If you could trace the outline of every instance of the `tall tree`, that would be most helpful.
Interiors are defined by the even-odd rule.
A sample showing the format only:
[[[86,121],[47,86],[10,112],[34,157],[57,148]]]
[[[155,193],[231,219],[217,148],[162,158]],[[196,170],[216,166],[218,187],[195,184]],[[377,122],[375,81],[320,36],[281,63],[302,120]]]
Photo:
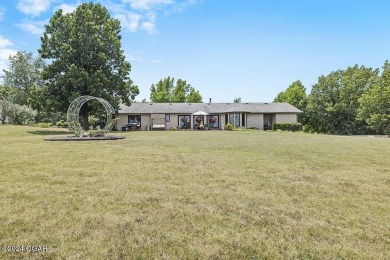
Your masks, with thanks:
[[[116,19],[111,18],[106,8],[99,4],[89,3],[82,3],[73,13],[63,14],[61,9],[57,11],[46,26],[44,34],[41,38],[41,47],[39,51],[43,59],[49,59],[53,61],[43,70],[43,78],[47,80],[49,101],[47,106],[56,111],[66,112],[69,105],[74,99],[82,95],[91,95],[105,99],[118,109],[120,102],[130,105],[135,96],[139,93],[138,87],[134,85],[129,76],[131,65],[125,58],[123,50],[121,49],[120,22]],[[81,111],[84,129],[88,128],[88,115],[91,110],[92,105],[85,104]]]
[[[158,103],[185,103],[183,102],[192,103],[202,103],[202,97],[198,91],[184,80],[178,79],[175,84],[174,78],[168,77],[163,79],[156,83],[157,84],[152,84],[151,88],[150,101]]]
[[[303,113],[299,114],[298,119],[300,123],[306,124],[306,116],[305,111],[307,104],[307,98],[306,89],[300,80],[298,80],[294,82],[284,91],[280,92],[274,100],[274,102],[283,102],[288,103],[303,111]]]
[[[36,89],[41,89],[43,85],[43,81],[41,78],[41,73],[45,65],[44,61],[40,57],[34,58],[32,53],[18,51],[17,53],[9,58],[9,70],[4,70],[4,85],[12,88],[14,93],[14,98],[13,102],[22,105],[31,105],[30,102],[37,102],[34,99],[36,95],[32,94],[38,90]]]
[[[307,114],[309,123],[314,130],[318,132],[334,134],[357,134],[367,132],[367,128],[365,123],[356,119],[359,107],[358,100],[366,90],[378,81],[378,70],[357,65],[344,70],[340,70],[332,72],[326,76],[320,76],[317,84],[313,85],[312,90],[308,98]]]
[[[358,101],[360,106],[357,118],[362,120],[367,123],[374,133],[379,134],[390,134],[390,65],[388,61],[386,61],[383,67],[383,71],[378,83],[374,85],[370,88],[360,97]]]

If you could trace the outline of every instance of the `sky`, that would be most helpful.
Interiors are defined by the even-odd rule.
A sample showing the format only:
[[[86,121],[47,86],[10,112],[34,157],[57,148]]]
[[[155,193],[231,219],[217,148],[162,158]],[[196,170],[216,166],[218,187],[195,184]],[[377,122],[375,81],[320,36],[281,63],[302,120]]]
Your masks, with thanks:
[[[317,83],[318,77],[339,69],[345,69],[356,64],[379,69],[390,56],[390,17],[387,12],[390,8],[390,1],[386,0],[211,0],[97,0],[92,2],[101,4],[107,8],[111,16],[121,22],[122,48],[132,67],[130,77],[140,90],[140,94],[135,100],[149,99],[151,85],[168,76],[185,80],[201,93],[204,103],[212,97],[212,102],[233,102],[234,98],[240,97],[243,102],[272,102],[279,92],[283,91],[294,81],[301,80],[309,95],[312,85]],[[26,51],[38,55],[44,28],[56,10],[61,9],[66,13],[71,12],[82,3],[91,1],[71,0],[1,0],[0,5],[0,77],[8,66],[8,57],[19,51]]]

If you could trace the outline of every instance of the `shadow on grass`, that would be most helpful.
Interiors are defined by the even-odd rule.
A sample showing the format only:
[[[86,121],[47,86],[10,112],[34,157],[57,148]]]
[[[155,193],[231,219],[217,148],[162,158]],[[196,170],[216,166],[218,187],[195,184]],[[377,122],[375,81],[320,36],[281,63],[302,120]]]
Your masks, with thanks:
[[[61,131],[45,130],[36,130],[34,131],[29,131],[27,132],[31,134],[42,135],[68,135],[73,133],[69,131]]]

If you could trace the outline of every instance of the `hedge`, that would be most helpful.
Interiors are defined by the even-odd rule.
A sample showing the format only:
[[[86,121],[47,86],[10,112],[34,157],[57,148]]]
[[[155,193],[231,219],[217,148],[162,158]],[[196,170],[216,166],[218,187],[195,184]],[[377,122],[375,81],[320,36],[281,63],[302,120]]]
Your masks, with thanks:
[[[272,130],[273,130],[292,131],[290,132],[302,131],[303,129],[303,127],[301,123],[274,123],[272,126]]]

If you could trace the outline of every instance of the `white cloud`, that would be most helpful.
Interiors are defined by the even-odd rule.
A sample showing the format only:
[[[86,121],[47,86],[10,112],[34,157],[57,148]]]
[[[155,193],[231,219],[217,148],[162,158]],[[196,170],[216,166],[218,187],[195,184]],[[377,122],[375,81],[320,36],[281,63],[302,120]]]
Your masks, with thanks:
[[[7,39],[0,35],[0,76],[4,75],[3,74],[3,69],[7,69],[9,64],[9,57],[16,54],[17,52],[17,50],[9,48],[5,48],[13,45],[11,41]]]
[[[141,15],[129,12],[125,12],[127,13],[119,14],[115,15],[114,17],[120,21],[122,26],[132,32],[138,31],[137,30],[139,26],[139,22],[141,18]]]
[[[49,9],[51,4],[52,0],[18,0],[17,7],[20,11],[26,14],[34,16],[37,16],[46,11]]]
[[[155,32],[155,24],[151,22],[145,21],[147,22],[142,22],[141,27],[143,29],[149,33],[152,34]]]
[[[172,4],[175,2],[172,0],[122,0],[122,2],[127,3],[129,3],[132,8],[136,10],[148,10],[160,7],[166,5]]]
[[[26,22],[25,22],[17,24],[16,25],[26,31],[34,35],[42,35],[44,32],[44,25],[45,25],[47,21],[28,21]]]
[[[55,12],[60,9],[62,9],[64,15],[65,14],[72,13],[75,9],[76,11],[77,6],[76,4],[74,5],[66,4],[64,3],[60,5],[55,8],[54,7],[54,12]]]
[[[186,11],[191,7],[196,5],[197,3],[198,5],[199,0],[185,0],[187,1],[183,1],[171,6],[171,8],[164,11],[164,13],[168,15],[174,13],[182,13]]]
[[[157,60],[152,60],[152,63],[158,64],[163,63],[161,62],[163,61],[159,60],[155,59]]]
[[[10,46],[12,46],[13,45],[11,41],[7,39],[0,35],[0,49],[3,48]]]
[[[200,1],[203,0],[121,0],[122,4],[118,4],[114,3],[110,0],[101,0],[108,9],[113,13],[113,17],[120,20],[122,27],[125,28],[131,32],[135,32],[141,30],[145,31],[150,34],[153,34],[157,32],[156,25],[157,15],[162,12],[168,15],[174,13],[183,12]],[[131,11],[128,6],[126,9],[126,5],[130,5]]]

